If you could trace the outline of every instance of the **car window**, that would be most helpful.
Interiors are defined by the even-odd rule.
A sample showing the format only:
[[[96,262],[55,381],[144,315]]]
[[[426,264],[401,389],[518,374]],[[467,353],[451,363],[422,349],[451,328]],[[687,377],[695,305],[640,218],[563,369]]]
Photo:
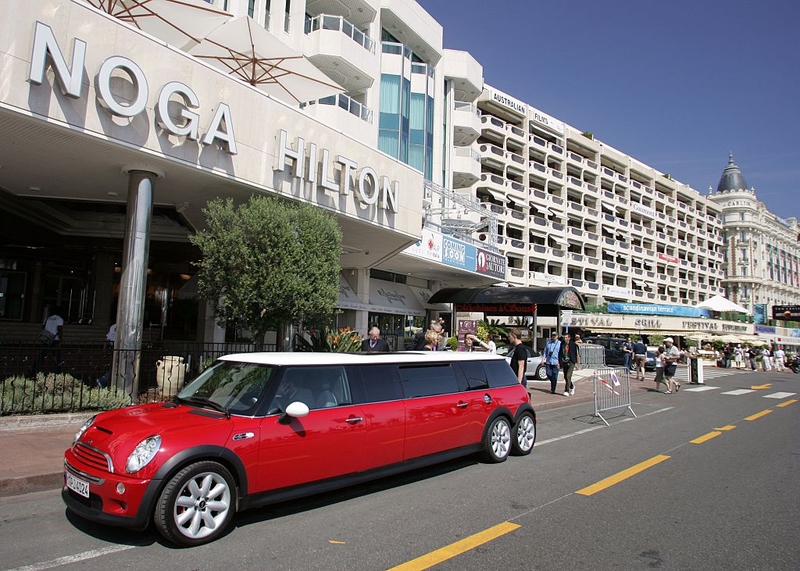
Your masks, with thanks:
[[[455,368],[461,389],[464,390],[483,390],[489,387],[486,372],[482,361],[466,361],[456,365]]]
[[[399,370],[403,391],[406,398],[410,398],[460,392],[453,367],[448,363],[417,366],[401,366]]]
[[[501,387],[512,386],[520,383],[508,363],[504,360],[487,360],[482,362],[486,371],[488,383],[491,388],[497,388]]]
[[[391,401],[403,399],[403,395],[397,370],[397,365],[389,364],[373,364],[347,367],[348,377],[350,379],[353,396],[353,402],[359,404]]]
[[[277,409],[283,411],[288,404],[298,401],[304,403],[312,410],[333,407],[352,403],[349,384],[344,366],[325,366],[323,367],[290,367],[285,370],[270,408],[271,412]]]

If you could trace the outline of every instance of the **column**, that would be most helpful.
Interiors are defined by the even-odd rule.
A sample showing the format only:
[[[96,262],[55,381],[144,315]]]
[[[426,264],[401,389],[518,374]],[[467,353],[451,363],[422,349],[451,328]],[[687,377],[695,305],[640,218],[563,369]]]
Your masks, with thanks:
[[[126,225],[122,261],[122,269],[117,314],[117,329],[115,347],[115,359],[113,371],[114,386],[130,395],[133,402],[137,399],[139,388],[139,367],[142,339],[144,307],[147,282],[147,270],[149,251],[150,225],[152,214],[154,183],[158,175],[151,172],[131,169],[128,173],[129,178],[127,204]]]

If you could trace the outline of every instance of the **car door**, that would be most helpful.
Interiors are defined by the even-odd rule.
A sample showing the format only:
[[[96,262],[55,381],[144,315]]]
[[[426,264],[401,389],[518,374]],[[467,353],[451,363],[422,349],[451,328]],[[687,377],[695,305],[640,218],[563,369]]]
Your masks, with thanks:
[[[471,439],[470,425],[476,416],[476,407],[483,408],[481,397],[474,392],[462,392],[459,387],[454,370],[450,363],[434,364],[399,366],[399,371],[405,399],[405,459],[415,458],[467,445]]]
[[[308,416],[300,418],[290,418],[280,412],[267,415],[261,422],[257,484],[251,487],[252,491],[271,490],[338,476],[363,470],[365,465],[366,422],[363,408],[353,403],[345,368],[340,366],[289,367],[284,372],[274,398],[275,407],[284,410],[289,403],[281,401],[287,386],[299,383],[306,392],[301,393],[310,409]]]

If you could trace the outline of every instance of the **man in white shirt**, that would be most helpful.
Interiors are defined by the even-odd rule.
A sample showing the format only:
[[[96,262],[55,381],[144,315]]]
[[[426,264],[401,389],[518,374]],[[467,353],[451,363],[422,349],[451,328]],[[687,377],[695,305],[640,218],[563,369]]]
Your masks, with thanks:
[[[64,320],[60,315],[61,311],[61,307],[54,307],[51,314],[45,321],[43,325],[43,330],[51,334],[53,338],[48,341],[43,341],[37,364],[37,370],[41,370],[45,360],[51,348],[53,349],[55,362],[55,373],[61,373],[61,358],[60,343],[63,339],[63,330]]]
[[[780,372],[784,372],[785,358],[785,352],[779,345],[773,353],[774,364],[776,371]]]

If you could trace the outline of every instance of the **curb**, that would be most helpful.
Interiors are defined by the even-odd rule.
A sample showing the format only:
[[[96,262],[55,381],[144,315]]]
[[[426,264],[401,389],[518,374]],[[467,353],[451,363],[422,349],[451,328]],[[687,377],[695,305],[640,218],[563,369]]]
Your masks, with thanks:
[[[30,476],[25,476],[16,478],[0,479],[0,498],[22,495],[36,492],[56,490],[62,487],[64,480],[64,476],[63,472],[59,472]]]
[[[29,415],[7,416],[0,417],[0,432],[9,431],[23,431],[60,426],[74,425],[76,430],[94,413],[88,412],[81,413],[48,414],[36,415]]]

